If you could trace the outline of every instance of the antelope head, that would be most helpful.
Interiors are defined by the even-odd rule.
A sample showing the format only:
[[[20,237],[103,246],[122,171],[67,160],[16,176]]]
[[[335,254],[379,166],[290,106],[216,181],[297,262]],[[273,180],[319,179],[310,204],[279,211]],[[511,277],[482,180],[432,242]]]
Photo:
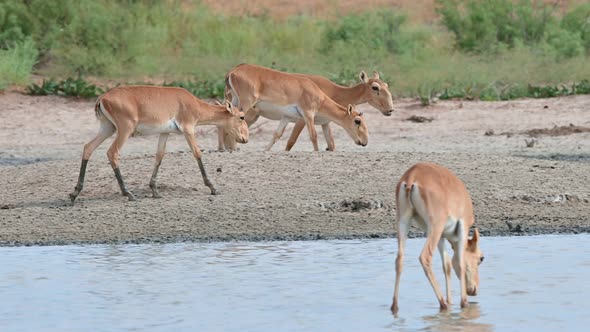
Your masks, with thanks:
[[[360,82],[366,86],[365,92],[365,98],[368,103],[375,108],[379,110],[382,114],[386,116],[390,116],[394,111],[392,96],[388,88],[388,84],[380,80],[379,74],[376,72],[373,73],[373,77],[369,78],[364,71],[360,71],[359,78]]]
[[[224,126],[224,131],[228,138],[230,142],[247,143],[249,136],[249,132],[247,124],[245,120],[245,114],[239,110],[228,101],[226,101],[223,105],[229,113],[230,115],[226,120]]]
[[[464,254],[465,263],[466,267],[465,271],[466,289],[468,295],[473,296],[477,295],[477,291],[479,284],[479,265],[484,261],[484,257],[479,247],[479,230],[476,228],[471,239],[468,239]],[[456,251],[453,258],[453,267],[456,272],[459,271],[459,265]]]
[[[355,105],[348,105],[347,110],[347,114],[342,127],[345,129],[345,130],[354,141],[358,145],[366,146],[368,142],[368,130],[365,119],[362,112],[357,112]]]

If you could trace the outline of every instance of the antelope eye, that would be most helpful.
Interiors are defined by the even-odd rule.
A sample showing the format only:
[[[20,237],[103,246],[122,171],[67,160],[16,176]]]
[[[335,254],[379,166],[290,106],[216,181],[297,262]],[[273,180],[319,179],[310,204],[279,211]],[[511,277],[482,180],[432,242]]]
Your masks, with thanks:
[[[240,120],[244,120],[246,118],[244,116],[240,116]]]
[[[355,118],[355,124],[360,125],[361,123],[361,119],[357,118]]]
[[[372,88],[371,86],[372,90],[377,91],[380,89],[376,86],[372,86]]]

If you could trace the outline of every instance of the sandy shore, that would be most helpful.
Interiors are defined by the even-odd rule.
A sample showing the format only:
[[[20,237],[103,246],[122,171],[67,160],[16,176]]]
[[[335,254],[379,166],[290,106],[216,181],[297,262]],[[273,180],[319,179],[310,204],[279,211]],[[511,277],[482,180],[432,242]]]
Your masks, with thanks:
[[[93,137],[98,127],[92,111],[93,101],[79,101],[54,97],[33,97],[7,92],[0,98],[0,245],[42,245],[84,243],[125,243],[197,241],[357,238],[394,237],[394,186],[401,174],[416,161],[434,161],[447,166],[463,179],[472,195],[476,211],[476,224],[484,235],[509,235],[590,232],[590,133],[566,130],[571,124],[584,128],[590,127],[590,96],[488,103],[447,101],[426,108],[411,100],[396,101],[397,113],[387,119],[365,105],[370,134],[369,145],[365,148],[354,145],[342,129],[334,127],[338,152],[313,153],[307,134],[303,133],[293,152],[283,152],[286,137],[276,144],[272,152],[261,152],[277,123],[262,120],[254,125],[249,143],[235,153],[208,152],[216,147],[216,134],[211,128],[198,129],[198,142],[205,151],[203,159],[213,182],[222,193],[218,196],[210,196],[200,177],[197,166],[181,136],[172,138],[158,178],[163,199],[152,199],[148,188],[157,142],[157,137],[132,138],[123,150],[121,169],[130,189],[140,198],[132,203],[121,196],[105,155],[110,139],[94,153],[89,165],[85,189],[74,206],[70,206],[68,196],[76,182],[82,145]],[[551,128],[565,126],[564,131],[546,131],[536,137],[532,147],[525,145],[533,139],[526,131]],[[419,123],[405,121],[411,114],[432,118],[432,122]],[[415,229],[412,235],[422,235]]]

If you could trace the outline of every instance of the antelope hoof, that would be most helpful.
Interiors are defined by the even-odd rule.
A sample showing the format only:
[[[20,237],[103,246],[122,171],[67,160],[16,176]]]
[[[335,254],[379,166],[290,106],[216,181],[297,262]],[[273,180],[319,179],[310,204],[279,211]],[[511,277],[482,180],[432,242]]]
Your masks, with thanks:
[[[461,302],[461,308],[465,308],[468,304],[468,303],[467,299],[462,299]]]
[[[72,205],[73,205],[75,200],[76,200],[77,196],[77,194],[71,193],[69,195]]]
[[[77,186],[76,186],[74,191],[71,193],[69,195],[72,205],[73,204],[77,197],[80,193],[82,189]]]
[[[211,195],[219,195],[219,192],[217,190],[213,189],[211,189]]]
[[[130,192],[127,192],[123,195],[127,196],[129,201],[136,201],[136,197]]]
[[[152,197],[155,198],[162,198],[162,197],[159,193],[156,185],[155,182],[154,183],[150,183],[150,185],[149,186],[152,191]]]
[[[443,311],[448,309],[448,305],[444,300],[440,302],[440,310]]]
[[[393,303],[390,309],[393,314],[396,315],[398,313],[399,309],[398,305],[396,304],[398,303]]]

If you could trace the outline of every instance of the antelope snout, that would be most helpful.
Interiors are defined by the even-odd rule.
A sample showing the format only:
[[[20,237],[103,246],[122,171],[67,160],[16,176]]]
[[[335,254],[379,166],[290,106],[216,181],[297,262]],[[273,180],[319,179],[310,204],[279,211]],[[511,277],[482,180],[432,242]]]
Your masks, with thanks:
[[[383,114],[386,116],[391,116],[394,111],[392,108],[391,110],[390,110]]]
[[[466,291],[469,296],[476,296],[477,294],[477,286],[476,288],[475,286],[470,288],[468,287]]]

